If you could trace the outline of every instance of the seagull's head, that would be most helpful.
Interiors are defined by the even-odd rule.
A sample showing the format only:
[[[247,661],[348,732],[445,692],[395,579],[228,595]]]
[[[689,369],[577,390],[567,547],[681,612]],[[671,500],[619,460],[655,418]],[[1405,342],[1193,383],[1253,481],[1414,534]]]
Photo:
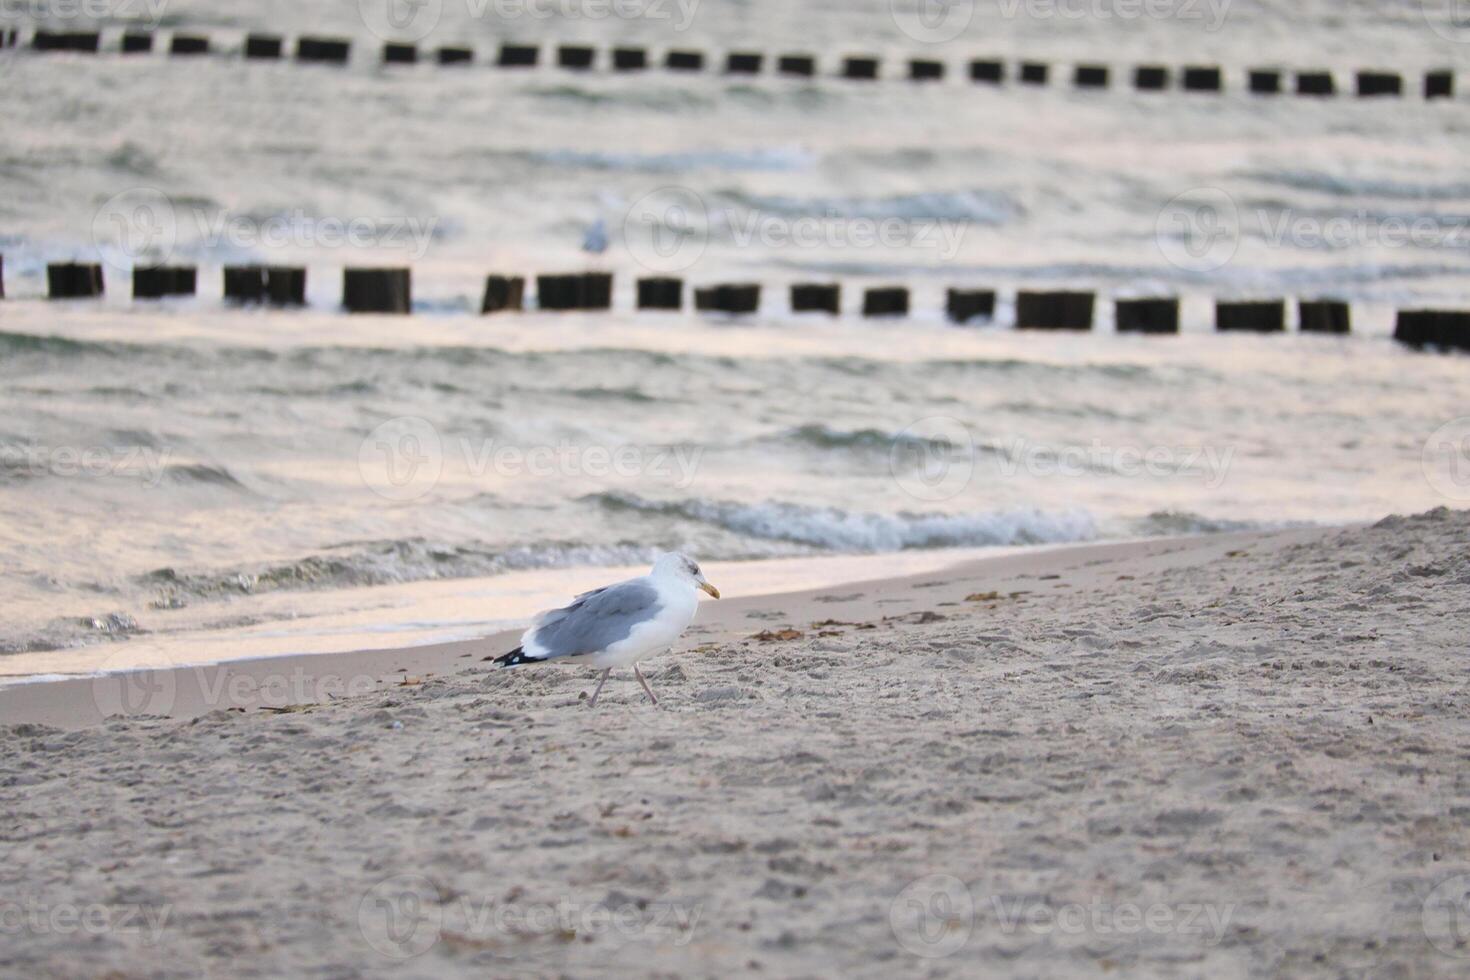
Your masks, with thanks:
[[[671,552],[661,555],[656,561],[653,568],[653,574],[658,577],[665,577],[687,583],[717,599],[721,598],[719,590],[708,582],[701,571],[699,565],[691,558],[680,553]]]

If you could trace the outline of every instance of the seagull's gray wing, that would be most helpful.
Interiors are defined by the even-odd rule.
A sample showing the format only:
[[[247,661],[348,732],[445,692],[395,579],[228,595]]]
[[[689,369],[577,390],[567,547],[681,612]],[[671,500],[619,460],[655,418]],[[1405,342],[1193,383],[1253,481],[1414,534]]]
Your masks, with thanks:
[[[651,586],[636,579],[583,594],[566,607],[548,612],[539,619],[535,628],[526,639],[540,648],[541,659],[553,659],[593,654],[627,638],[635,626],[657,616],[661,609],[658,592]]]

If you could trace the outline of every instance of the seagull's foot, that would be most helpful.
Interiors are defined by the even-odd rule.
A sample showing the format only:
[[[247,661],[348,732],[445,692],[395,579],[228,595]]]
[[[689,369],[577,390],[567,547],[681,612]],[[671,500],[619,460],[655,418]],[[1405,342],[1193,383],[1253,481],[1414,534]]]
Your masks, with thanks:
[[[655,706],[659,703],[657,698],[636,664],[635,663],[633,668],[636,676],[642,686],[650,699]]]
[[[611,672],[611,667],[602,671],[599,681],[588,704],[589,709],[595,708],[599,696],[603,686]]]

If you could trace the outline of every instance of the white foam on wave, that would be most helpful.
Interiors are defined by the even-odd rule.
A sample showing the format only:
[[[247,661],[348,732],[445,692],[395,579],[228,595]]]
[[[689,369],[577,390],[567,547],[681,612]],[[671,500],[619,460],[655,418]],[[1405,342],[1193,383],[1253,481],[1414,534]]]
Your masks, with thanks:
[[[954,514],[904,512],[883,514],[771,501],[753,504],[695,499],[672,502],[651,502],[630,494],[602,495],[604,505],[686,518],[754,538],[797,543],[835,552],[888,552],[915,549],[1050,543],[1093,540],[1097,535],[1096,521],[1085,510],[1046,511],[1022,509]]]

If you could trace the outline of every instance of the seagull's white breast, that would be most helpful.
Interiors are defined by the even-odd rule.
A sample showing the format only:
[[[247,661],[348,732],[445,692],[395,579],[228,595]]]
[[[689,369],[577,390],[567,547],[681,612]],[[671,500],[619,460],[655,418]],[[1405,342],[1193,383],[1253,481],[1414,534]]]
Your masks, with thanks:
[[[659,611],[656,616],[634,627],[627,638],[590,657],[590,662],[599,669],[628,666],[649,655],[668,647],[677,640],[693,621],[698,607],[698,594],[692,583],[650,575],[646,581],[659,592]]]

